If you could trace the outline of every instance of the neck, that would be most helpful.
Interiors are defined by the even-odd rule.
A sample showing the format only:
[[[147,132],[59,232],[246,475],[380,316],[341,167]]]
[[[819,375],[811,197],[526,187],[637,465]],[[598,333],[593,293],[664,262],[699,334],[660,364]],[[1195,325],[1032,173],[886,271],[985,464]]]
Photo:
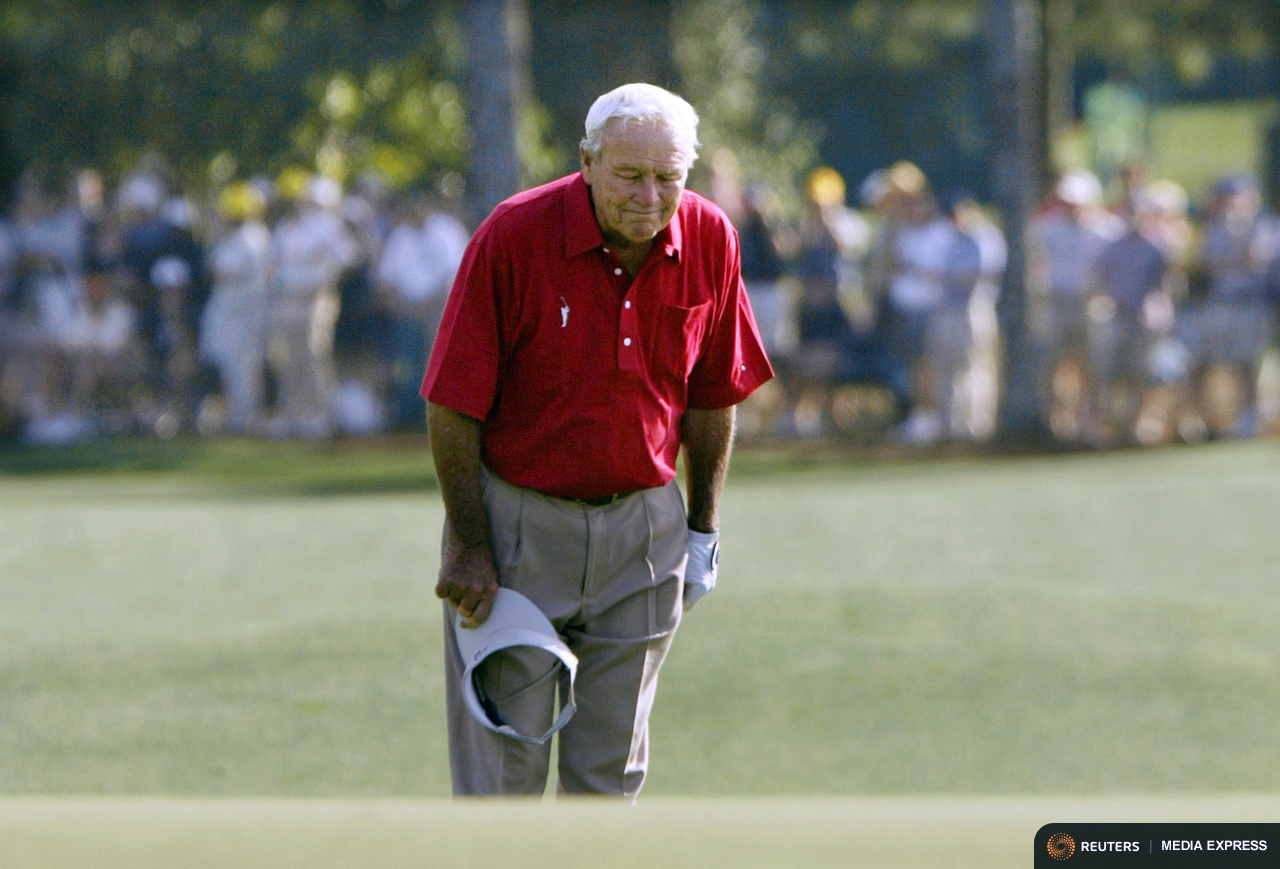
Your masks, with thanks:
[[[611,240],[607,242],[611,249],[622,262],[632,276],[637,274],[653,245],[653,240],[637,244],[626,242],[619,243]]]

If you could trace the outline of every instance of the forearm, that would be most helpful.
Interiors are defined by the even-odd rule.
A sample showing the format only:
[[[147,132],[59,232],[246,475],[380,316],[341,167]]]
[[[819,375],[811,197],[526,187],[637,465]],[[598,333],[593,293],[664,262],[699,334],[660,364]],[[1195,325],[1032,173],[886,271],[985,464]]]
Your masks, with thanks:
[[[734,433],[735,407],[712,410],[687,410],[682,421],[682,442],[685,452],[688,524],[691,529],[708,533],[719,529],[718,509],[720,497],[727,474]]]
[[[497,574],[490,545],[489,527],[481,490],[480,425],[476,420],[445,407],[428,403],[428,416],[431,447],[447,515],[447,532],[435,594],[456,607],[464,627],[474,627],[487,619],[498,587]]]
[[[480,424],[477,420],[446,407],[428,402],[427,417],[432,455],[446,511],[450,537],[457,542],[469,546],[487,544],[489,540],[488,523],[481,492],[481,447]]]

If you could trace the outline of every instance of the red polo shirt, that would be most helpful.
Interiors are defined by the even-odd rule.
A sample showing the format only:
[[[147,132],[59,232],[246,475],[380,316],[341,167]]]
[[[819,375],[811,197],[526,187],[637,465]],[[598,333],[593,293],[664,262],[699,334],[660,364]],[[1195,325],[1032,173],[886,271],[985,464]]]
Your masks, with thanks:
[[[468,247],[448,301],[421,390],[426,399],[482,421],[483,462],[503,480],[560,497],[592,497],[665,485],[675,476],[682,416],[686,408],[715,409],[737,404],[772,375],[740,275],[738,236],[723,212],[701,196],[685,190],[677,213],[661,233],[634,280],[606,245],[593,213],[587,185],[579,173],[508,198],[481,224]]]

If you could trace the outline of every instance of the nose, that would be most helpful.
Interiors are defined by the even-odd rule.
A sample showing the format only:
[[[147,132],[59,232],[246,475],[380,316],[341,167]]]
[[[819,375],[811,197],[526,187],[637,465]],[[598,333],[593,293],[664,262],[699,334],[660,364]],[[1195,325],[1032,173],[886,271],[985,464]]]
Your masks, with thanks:
[[[638,202],[645,205],[653,205],[659,202],[660,198],[656,179],[652,178],[643,178],[639,183],[635,196]]]

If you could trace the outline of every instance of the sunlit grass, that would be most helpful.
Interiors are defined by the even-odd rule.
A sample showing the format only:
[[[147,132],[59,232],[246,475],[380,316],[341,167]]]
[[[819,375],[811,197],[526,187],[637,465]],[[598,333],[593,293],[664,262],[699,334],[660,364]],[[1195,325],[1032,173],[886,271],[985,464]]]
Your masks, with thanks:
[[[1270,736],[1280,713],[1274,575],[1280,544],[1271,529],[1280,501],[1275,445],[1258,442],[1138,453],[979,460],[812,460],[741,450],[725,501],[721,586],[685,619],[663,675],[653,722],[651,775],[642,800],[679,796],[1223,793],[1280,791],[1280,753]],[[0,575],[7,603],[0,611],[0,793],[314,797],[445,797],[448,787],[439,667],[440,610],[432,594],[442,509],[421,445],[393,450],[240,445],[192,452],[167,467],[0,477]]]

